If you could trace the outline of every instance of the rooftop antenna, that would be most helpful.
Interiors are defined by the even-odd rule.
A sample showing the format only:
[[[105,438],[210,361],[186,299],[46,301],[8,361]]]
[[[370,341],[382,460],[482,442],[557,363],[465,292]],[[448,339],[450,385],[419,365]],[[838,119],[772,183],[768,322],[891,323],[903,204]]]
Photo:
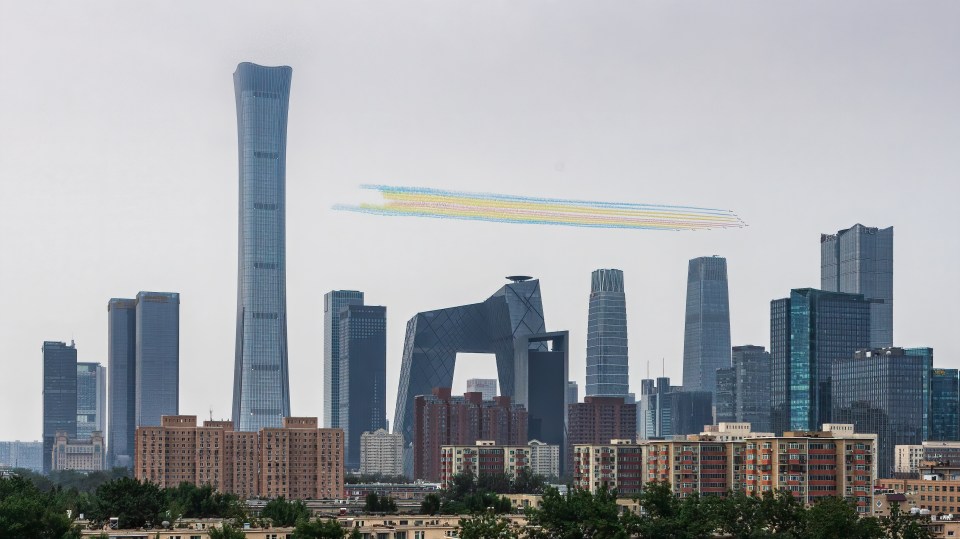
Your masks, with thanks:
[[[666,358],[662,357],[662,377],[665,377],[665,359]]]
[[[646,365],[646,378],[649,379],[650,379],[650,364],[649,360],[647,360]]]
[[[209,415],[210,421],[213,421],[212,411],[213,413],[212,405],[209,409]]]

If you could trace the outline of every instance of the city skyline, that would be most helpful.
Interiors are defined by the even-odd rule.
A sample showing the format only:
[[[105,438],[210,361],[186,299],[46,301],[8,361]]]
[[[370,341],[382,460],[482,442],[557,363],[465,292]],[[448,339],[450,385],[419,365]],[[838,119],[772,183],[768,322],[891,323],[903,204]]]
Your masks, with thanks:
[[[28,5],[9,9],[10,30],[0,35],[5,50],[29,50],[0,60],[4,69],[34,80],[34,90],[0,88],[5,125],[0,132],[0,192],[15,205],[0,220],[3,230],[23,231],[0,238],[1,251],[25,263],[0,268],[13,315],[0,326],[0,367],[21,372],[28,382],[0,397],[2,409],[31,411],[0,416],[0,439],[38,439],[41,374],[37,344],[45,340],[78,341],[80,361],[103,361],[108,351],[102,304],[119,290],[177,290],[181,292],[181,410],[230,417],[230,381],[236,326],[236,113],[228,74],[238,61],[292,65],[299,75],[292,102],[288,213],[291,406],[294,415],[320,415],[322,293],[339,287],[363,290],[389,308],[387,355],[388,416],[399,374],[404,322],[416,312],[475,300],[519,271],[541,278],[549,329],[570,329],[570,377],[583,386],[585,337],[584,276],[596,267],[621,267],[631,283],[627,312],[629,333],[645,357],[632,355],[631,391],[637,392],[647,358],[665,359],[666,374],[678,380],[683,330],[683,267],[689,258],[712,252],[728,258],[733,343],[768,344],[769,302],[793,287],[818,286],[818,234],[862,224],[897,228],[895,345],[930,345],[938,351],[938,367],[960,367],[960,345],[950,339],[956,317],[941,308],[960,299],[960,286],[951,276],[959,249],[949,204],[957,196],[950,142],[957,137],[956,72],[940,68],[958,38],[947,25],[957,7],[908,10],[883,3],[865,12],[836,6],[815,44],[802,29],[824,19],[802,9],[785,18],[763,9],[748,14],[711,11],[712,21],[677,18],[683,7],[559,7],[546,21],[530,6],[480,8],[473,19],[440,7],[435,25],[393,5],[372,19],[355,7],[307,8],[291,16],[237,8],[223,19],[223,6],[197,6],[201,26],[147,5],[145,19],[123,8],[104,17],[65,5],[63,21]],[[638,237],[636,233],[457,222],[438,227],[427,219],[382,221],[328,211],[331,204],[354,196],[357,184],[386,178],[390,183],[469,190],[486,181],[491,192],[592,199],[601,185],[622,198],[735,208],[749,225],[746,229]],[[811,211],[784,218],[786,204],[804,193],[831,192]],[[583,30],[598,40],[586,53],[570,47],[562,37]],[[901,201],[920,191],[927,200],[925,212],[902,212]],[[51,92],[65,76],[77,84],[69,96]],[[454,380],[487,376],[492,371],[469,372],[460,361]],[[161,39],[160,27],[182,28],[181,40]],[[48,34],[70,37],[70,48],[43,40]],[[460,60],[471,69],[453,74],[443,67]],[[444,246],[441,254],[422,249],[423,241]],[[176,87],[190,99],[171,99],[170,80]],[[926,39],[909,40],[920,24]],[[663,23],[638,33],[645,20]],[[81,31],[97,22],[97,36]]]

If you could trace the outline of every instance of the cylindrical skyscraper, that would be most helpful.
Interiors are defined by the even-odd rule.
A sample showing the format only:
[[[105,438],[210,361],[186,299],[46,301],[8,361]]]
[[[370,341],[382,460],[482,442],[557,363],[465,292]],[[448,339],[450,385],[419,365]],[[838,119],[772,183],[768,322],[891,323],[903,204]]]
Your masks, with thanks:
[[[627,397],[629,392],[627,330],[623,271],[616,269],[599,269],[592,272],[588,319],[587,351],[586,360],[587,366],[585,396],[602,396]]]
[[[236,430],[257,431],[266,427],[280,427],[282,418],[290,415],[288,369],[285,283],[285,157],[289,94],[292,70],[289,66],[266,67],[244,62],[239,65],[234,75],[238,128],[239,184],[239,249],[237,326],[233,407],[233,420]]]
[[[696,258],[689,261],[686,306],[683,361],[683,390],[688,391],[707,391],[716,394],[716,369],[731,367],[731,341],[726,258],[717,256]]]

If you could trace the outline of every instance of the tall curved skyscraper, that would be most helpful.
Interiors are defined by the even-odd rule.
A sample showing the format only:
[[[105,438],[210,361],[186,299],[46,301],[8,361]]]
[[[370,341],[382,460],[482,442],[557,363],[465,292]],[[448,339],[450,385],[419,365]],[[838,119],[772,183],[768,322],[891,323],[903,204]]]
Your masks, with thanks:
[[[292,70],[289,66],[267,67],[245,62],[238,65],[234,78],[238,126],[239,187],[239,251],[236,349],[233,403],[233,422],[236,429],[243,431],[256,431],[266,427],[280,427],[282,417],[290,416],[285,283],[285,157],[289,94]]]
[[[688,391],[708,391],[716,395],[716,369],[731,367],[731,347],[727,268],[726,259],[718,256],[691,258],[688,268],[683,361],[683,390]]]
[[[616,269],[598,269],[592,273],[589,305],[586,359],[587,368],[586,377],[586,396],[598,396],[627,397],[629,392],[628,361],[628,344],[623,271]]]

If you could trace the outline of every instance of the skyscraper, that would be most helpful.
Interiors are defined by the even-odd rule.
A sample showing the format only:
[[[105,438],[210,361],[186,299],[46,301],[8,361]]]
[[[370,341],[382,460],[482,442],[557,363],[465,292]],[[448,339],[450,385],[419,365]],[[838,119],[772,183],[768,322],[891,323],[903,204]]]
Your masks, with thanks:
[[[133,463],[133,454],[136,426],[136,313],[137,301],[133,299],[112,298],[108,304],[108,409],[109,417],[107,439],[109,467],[131,467]]]
[[[936,441],[955,441],[960,439],[960,379],[958,379],[958,369],[946,369],[936,368],[931,371],[930,381],[931,411],[929,440]]]
[[[689,391],[707,391],[712,393],[716,391],[716,369],[731,367],[731,342],[726,258],[717,256],[696,258],[689,261],[686,304],[683,363],[683,389]]]
[[[599,269],[592,272],[589,304],[586,361],[586,381],[585,396],[593,396],[627,397],[629,392],[628,365],[628,344],[623,271],[616,269]]]
[[[852,357],[855,351],[869,347],[870,319],[870,304],[861,294],[847,294],[806,288],[792,290],[790,297],[771,302],[771,379],[772,428],[775,432],[819,430],[824,423],[831,423],[831,365],[833,361]]]
[[[262,428],[280,428],[283,417],[290,416],[285,283],[285,165],[287,118],[292,71],[290,67],[265,67],[245,62],[238,65],[234,78],[238,127],[239,184],[239,241],[237,326],[233,400],[233,420],[237,429],[243,431],[258,431]]]
[[[855,432],[878,434],[877,470],[880,477],[891,477],[894,470],[894,449],[896,445],[917,445],[928,439],[930,412],[930,377],[933,360],[933,350],[929,348],[886,348],[860,351],[832,363],[832,421],[853,424]]]
[[[716,386],[714,406],[714,418],[716,423],[725,422],[737,422],[735,413],[737,392],[736,381],[737,383],[736,370],[733,366],[716,370]]]
[[[100,363],[77,363],[77,437],[82,439],[90,437],[93,432],[98,431],[105,434],[106,416],[106,370]]]
[[[567,406],[579,402],[579,392],[578,385],[576,381],[567,381],[566,397],[565,401]]]
[[[71,438],[77,436],[77,351],[73,342],[68,345],[64,342],[44,341],[42,350],[43,356],[43,408],[42,412],[43,422],[42,436],[43,446],[43,472],[48,473],[51,469],[52,452],[57,432],[66,432]]]
[[[360,441],[362,433],[386,428],[386,308],[382,306],[347,305],[339,313],[340,344],[339,387],[339,427],[344,430],[345,453],[345,463],[348,470],[359,470],[361,463]]]
[[[136,315],[135,408],[136,426],[159,426],[163,415],[178,415],[179,381],[179,294],[164,292],[138,292],[137,297]]]
[[[745,345],[733,347],[732,361],[736,379],[736,397],[734,403],[734,417],[736,422],[750,423],[753,432],[771,432],[770,409],[771,366],[770,354],[761,346]]]
[[[340,313],[343,308],[349,305],[364,305],[364,292],[347,290],[336,290],[324,294],[324,330],[323,425],[328,428],[335,428],[340,427],[340,415],[339,402],[340,388],[339,384],[340,370]]]
[[[893,227],[882,229],[857,224],[850,228],[833,234],[821,234],[821,288],[826,291],[862,294],[870,303],[871,326],[870,331],[870,345],[874,348],[891,347],[893,342]]]

